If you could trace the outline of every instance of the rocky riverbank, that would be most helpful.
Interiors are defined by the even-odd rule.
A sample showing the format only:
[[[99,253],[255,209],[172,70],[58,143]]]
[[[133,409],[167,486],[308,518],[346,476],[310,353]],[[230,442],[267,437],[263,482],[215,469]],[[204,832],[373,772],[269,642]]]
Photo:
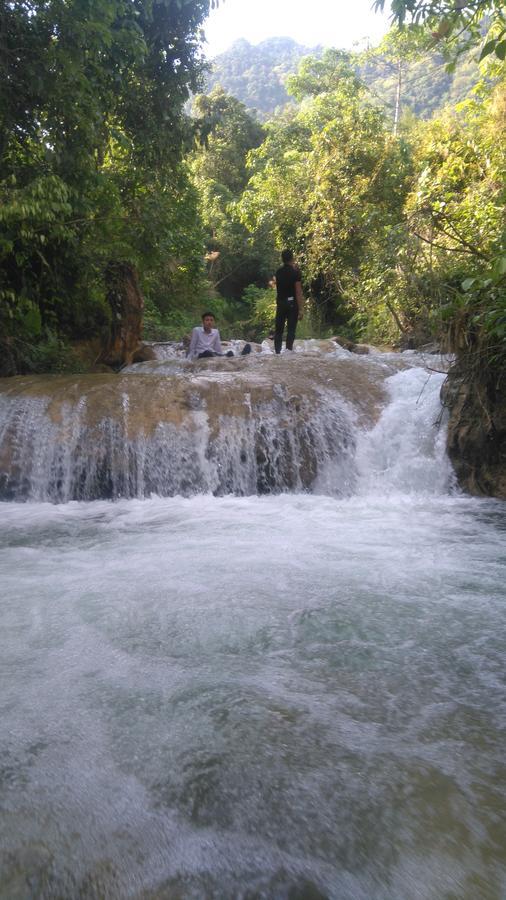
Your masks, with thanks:
[[[468,357],[461,356],[450,371],[443,393],[443,399],[450,412],[448,432],[448,452],[461,487],[475,496],[488,496],[506,500],[506,379],[504,374],[487,366],[470,366]]]

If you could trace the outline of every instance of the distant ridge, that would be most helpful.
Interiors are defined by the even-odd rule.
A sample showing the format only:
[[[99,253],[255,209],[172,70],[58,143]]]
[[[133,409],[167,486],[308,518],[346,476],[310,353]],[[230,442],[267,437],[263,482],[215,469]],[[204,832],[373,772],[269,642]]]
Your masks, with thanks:
[[[218,84],[239,100],[262,121],[271,118],[293,102],[284,88],[287,76],[297,71],[300,60],[307,55],[320,56],[324,50],[323,46],[306,47],[287,37],[273,37],[254,45],[243,39],[235,41],[228,50],[216,56],[212,63],[212,68],[206,80],[206,93]],[[402,109],[410,111],[421,118],[428,118],[447,104],[454,105],[466,97],[479,78],[479,70],[475,60],[469,53],[460,59],[454,72],[447,73],[442,55],[432,53],[407,65],[403,78]],[[380,56],[372,59],[363,53],[356,56],[358,74],[370,88],[378,103],[388,109],[394,105],[397,77],[393,64]]]
[[[292,101],[286,92],[284,85],[287,75],[296,73],[300,60],[307,55],[321,55],[323,47],[305,47],[288,37],[272,37],[254,46],[244,39],[236,40],[228,50],[217,56],[212,63],[212,70],[207,79],[207,90],[210,91],[216,84],[220,84],[225,90],[243,102],[249,110],[255,110],[260,121],[269,118]]]

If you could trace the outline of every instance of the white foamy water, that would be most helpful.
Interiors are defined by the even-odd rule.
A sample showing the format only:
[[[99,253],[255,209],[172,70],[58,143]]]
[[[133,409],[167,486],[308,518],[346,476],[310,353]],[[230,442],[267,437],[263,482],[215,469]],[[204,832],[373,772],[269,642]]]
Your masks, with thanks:
[[[355,462],[356,440],[364,420],[370,423],[383,399],[382,381],[404,363],[397,354],[396,364],[372,360],[362,363],[344,350],[345,359],[332,353],[315,354],[311,346],[297,354],[288,353],[281,358],[261,352],[242,359],[213,359],[196,363],[171,359],[139,364],[120,376],[44,377],[8,379],[0,387],[0,500],[51,502],[178,495],[189,496],[202,493],[246,495],[308,490],[324,484],[323,474],[330,472],[324,492],[350,494],[356,479]]]
[[[0,525],[0,580],[2,585],[0,802],[1,898],[276,898],[356,900],[429,900],[506,897],[505,763],[505,622],[506,518],[504,503],[466,498],[454,491],[438,421],[440,377],[413,368],[387,380],[391,401],[372,431],[357,433],[354,496],[291,493],[274,496],[159,498],[62,504],[3,503]]]
[[[358,464],[360,475],[359,488],[360,494],[402,492],[410,494],[445,494],[454,486],[453,472],[445,451],[446,429],[443,425],[443,413],[440,402],[441,387],[445,376],[416,367],[398,373],[387,379],[387,387],[390,397],[390,401],[373,430],[361,435],[357,453]]]

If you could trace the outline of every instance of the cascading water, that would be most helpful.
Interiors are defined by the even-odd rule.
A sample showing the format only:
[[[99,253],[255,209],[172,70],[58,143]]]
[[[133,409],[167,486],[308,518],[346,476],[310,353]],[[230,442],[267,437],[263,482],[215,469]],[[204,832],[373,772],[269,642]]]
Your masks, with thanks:
[[[339,353],[334,357],[299,356],[205,365],[199,370],[170,358],[113,380],[58,381],[9,380],[3,394],[1,468],[6,492],[26,502],[4,502],[0,524],[2,723],[0,765],[0,898],[242,898],[366,900],[498,900],[506,895],[504,730],[506,725],[505,503],[467,498],[456,491],[444,450],[439,390],[443,377],[416,366],[416,357],[375,356],[353,359]],[[91,460],[119,479],[105,494],[127,499],[58,503],[60,499],[93,496],[111,475],[89,476]],[[188,461],[186,487],[162,465],[164,439],[172,462]],[[148,497],[155,470],[166,495]]]
[[[332,493],[349,494],[355,477],[354,460],[357,425],[365,413],[365,406],[379,403],[381,392],[377,385],[377,374],[363,369],[361,379],[349,359],[309,359],[302,368],[297,359],[278,360],[271,357],[254,360],[213,360],[211,365],[186,365],[179,359],[139,365],[122,376],[9,380],[0,396],[0,498],[11,500],[29,499],[56,502],[128,497],[191,495],[202,493],[247,495],[309,489],[323,469],[340,464],[343,477],[334,481]]]
[[[427,372],[424,368],[414,367],[391,376],[387,383],[391,401],[372,430],[362,435],[357,454],[359,468],[361,475],[359,490],[361,494],[401,492],[412,494],[418,494],[428,492],[432,494],[446,494],[454,482],[451,467],[445,451],[446,428],[441,427],[442,413],[440,402],[440,393],[444,375]]]

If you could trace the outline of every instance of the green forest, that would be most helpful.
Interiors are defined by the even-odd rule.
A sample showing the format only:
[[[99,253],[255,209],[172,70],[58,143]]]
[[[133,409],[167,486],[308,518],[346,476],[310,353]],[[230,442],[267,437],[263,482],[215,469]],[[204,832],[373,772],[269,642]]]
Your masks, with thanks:
[[[399,71],[402,79],[401,101],[404,113],[412,112],[420,118],[427,118],[447,105],[455,105],[466,97],[481,77],[476,52],[471,50],[461,54],[450,69],[441,50],[425,39],[424,32],[419,30],[415,41],[415,30],[411,29],[409,51],[406,42],[402,48],[390,36],[380,46],[351,54],[350,61],[359,77],[369,89],[369,94],[387,114],[395,108]],[[295,98],[288,93],[286,84],[288,76],[296,73],[302,59],[307,56],[322,57],[325,47],[307,48],[289,38],[277,37],[268,39],[254,45],[243,39],[237,41],[226,51],[215,58],[205,80],[206,93],[218,85],[241,101],[260,121],[264,122],[282,113],[285,107],[295,106]]]
[[[434,340],[451,350],[474,348],[474,363],[502,372],[506,356],[506,78],[506,21],[500,3],[395,0],[393,28],[378,48],[355,54],[328,47],[302,56],[295,45],[283,56],[282,39],[272,42],[271,60],[265,62],[245,103],[233,93],[234,79],[210,75],[202,53],[202,29],[210,0],[78,0],[8,0],[0,13],[1,118],[0,243],[0,375],[89,370],[97,360],[115,314],[112,300],[119,271],[126,265],[145,296],[144,337],[148,340],[181,339],[209,306],[217,315],[222,336],[262,340],[272,327],[276,297],[270,282],[282,248],[292,247],[302,270],[307,312],[299,335],[321,337],[339,333],[351,339],[396,347],[417,347]],[[236,84],[243,63],[236,62]]]

